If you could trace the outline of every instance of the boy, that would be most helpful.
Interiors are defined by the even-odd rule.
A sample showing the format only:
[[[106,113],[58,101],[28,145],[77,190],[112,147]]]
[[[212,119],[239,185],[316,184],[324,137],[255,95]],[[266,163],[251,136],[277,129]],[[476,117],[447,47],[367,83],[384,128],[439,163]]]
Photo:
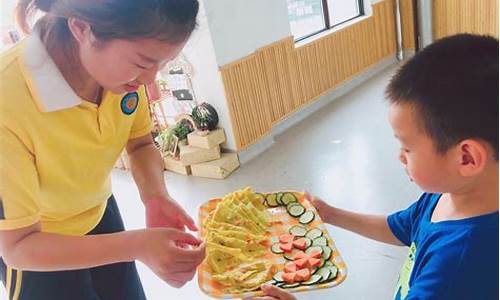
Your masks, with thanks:
[[[401,145],[400,159],[410,179],[425,191],[418,201],[405,210],[393,214],[388,217],[358,214],[335,208],[316,198],[310,198],[325,222],[341,227],[382,242],[410,247],[408,257],[402,269],[394,299],[482,299],[498,299],[498,255],[499,251],[498,208],[498,118],[499,114],[498,41],[490,37],[462,34],[440,40],[418,53],[400,69],[391,81],[386,91],[390,103],[389,120],[392,128]],[[296,299],[291,294],[272,286],[264,286],[263,290],[268,296],[259,299]]]

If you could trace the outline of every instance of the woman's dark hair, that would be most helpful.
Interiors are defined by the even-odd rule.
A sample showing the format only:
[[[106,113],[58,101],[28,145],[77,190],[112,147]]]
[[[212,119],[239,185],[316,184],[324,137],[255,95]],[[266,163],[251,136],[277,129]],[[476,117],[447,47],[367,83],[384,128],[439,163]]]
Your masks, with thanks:
[[[499,141],[499,45],[498,40],[492,37],[467,34],[460,34],[439,40],[419,52],[411,59],[395,74],[385,91],[390,103],[411,105],[417,110],[419,124],[433,141],[437,151],[442,154],[465,139],[472,138],[480,139],[489,143],[495,151],[495,157],[498,161]]]
[[[133,40],[143,38],[152,38],[172,43],[184,42],[196,27],[196,19],[199,8],[198,0],[19,0],[16,10],[17,22],[25,33],[31,33],[33,19],[41,13],[46,13],[37,22],[41,32],[44,42],[57,42],[63,44],[68,42],[67,38],[72,38],[68,26],[68,18],[75,18],[87,22],[98,42],[103,42],[115,39]]]

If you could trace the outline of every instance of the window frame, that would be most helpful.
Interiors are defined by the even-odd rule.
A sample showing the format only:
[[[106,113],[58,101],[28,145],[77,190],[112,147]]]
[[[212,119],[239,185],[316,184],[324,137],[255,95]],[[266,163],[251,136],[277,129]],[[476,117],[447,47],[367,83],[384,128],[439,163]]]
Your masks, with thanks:
[[[364,2],[369,0],[355,0],[358,4],[359,11],[358,15],[351,18],[343,21],[339,23],[331,25],[330,22],[329,9],[328,4],[328,0],[321,0],[322,4],[323,18],[325,26],[321,29],[313,32],[304,36],[297,38],[294,37],[294,42],[297,43],[309,38],[313,36],[329,30],[351,21],[360,17],[365,16],[365,11]]]

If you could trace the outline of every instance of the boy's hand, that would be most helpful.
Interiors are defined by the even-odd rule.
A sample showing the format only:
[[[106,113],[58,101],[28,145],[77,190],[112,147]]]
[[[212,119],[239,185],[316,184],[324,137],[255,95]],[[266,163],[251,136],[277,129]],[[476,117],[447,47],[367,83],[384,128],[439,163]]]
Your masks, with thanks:
[[[244,300],[296,300],[297,298],[295,297],[290,293],[286,291],[275,286],[266,284],[261,286],[262,291],[265,293],[265,296],[257,297],[244,298]]]
[[[158,276],[170,285],[174,287],[179,288],[194,277],[197,267],[205,259],[205,247],[200,240],[188,233],[176,229],[166,228],[149,228],[142,231],[141,241],[139,244],[138,255],[137,259],[145,264]]]
[[[320,215],[322,220],[327,223],[334,224],[332,223],[333,219],[332,215],[335,208],[329,205],[325,202],[322,200],[318,198],[313,196],[306,191],[305,194],[306,198],[316,209]]]

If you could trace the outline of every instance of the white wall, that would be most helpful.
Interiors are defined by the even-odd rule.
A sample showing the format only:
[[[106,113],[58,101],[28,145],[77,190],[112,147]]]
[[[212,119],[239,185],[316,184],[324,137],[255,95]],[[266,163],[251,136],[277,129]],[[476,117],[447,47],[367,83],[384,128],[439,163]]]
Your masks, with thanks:
[[[208,21],[208,25],[212,34],[213,44],[218,65],[221,66],[244,57],[255,52],[257,49],[292,35],[288,18],[287,0],[201,0],[205,5]],[[372,15],[372,9],[371,4],[382,0],[364,0],[365,15]]]
[[[220,126],[226,130],[227,142],[223,147],[230,150],[236,150],[236,145],[223,84],[219,71],[219,67],[225,64],[239,59],[252,53],[257,49],[291,35],[288,20],[286,0],[200,0],[200,11],[198,19],[199,25],[183,51],[187,59],[194,67],[193,85],[197,99],[201,101],[206,101],[214,106],[218,112],[220,119]]]
[[[220,66],[239,59],[252,53],[257,49],[287,37],[291,35],[288,17],[286,0],[201,0],[205,4],[209,27],[211,32],[218,65]]]
[[[226,130],[227,142],[223,146],[225,149],[236,150],[236,145],[231,123],[227,102],[225,96],[224,87],[220,75],[210,32],[207,21],[204,4],[200,2],[200,10],[198,18],[198,27],[191,37],[183,52],[189,62],[193,65],[194,71],[194,75],[192,81],[195,94],[198,101],[201,102],[205,101],[214,106],[218,113],[220,121],[218,125]]]
[[[253,53],[259,48],[288,37],[292,35],[288,18],[287,0],[200,0],[199,27],[193,35],[184,52],[189,61],[193,64],[195,72],[193,83],[196,95],[199,100],[208,102],[216,108],[220,117],[220,126],[224,128],[228,137],[228,141],[224,147],[235,151],[236,146],[223,85],[219,70],[219,67],[242,58]],[[365,14],[371,15],[371,4],[381,0],[365,0]]]

